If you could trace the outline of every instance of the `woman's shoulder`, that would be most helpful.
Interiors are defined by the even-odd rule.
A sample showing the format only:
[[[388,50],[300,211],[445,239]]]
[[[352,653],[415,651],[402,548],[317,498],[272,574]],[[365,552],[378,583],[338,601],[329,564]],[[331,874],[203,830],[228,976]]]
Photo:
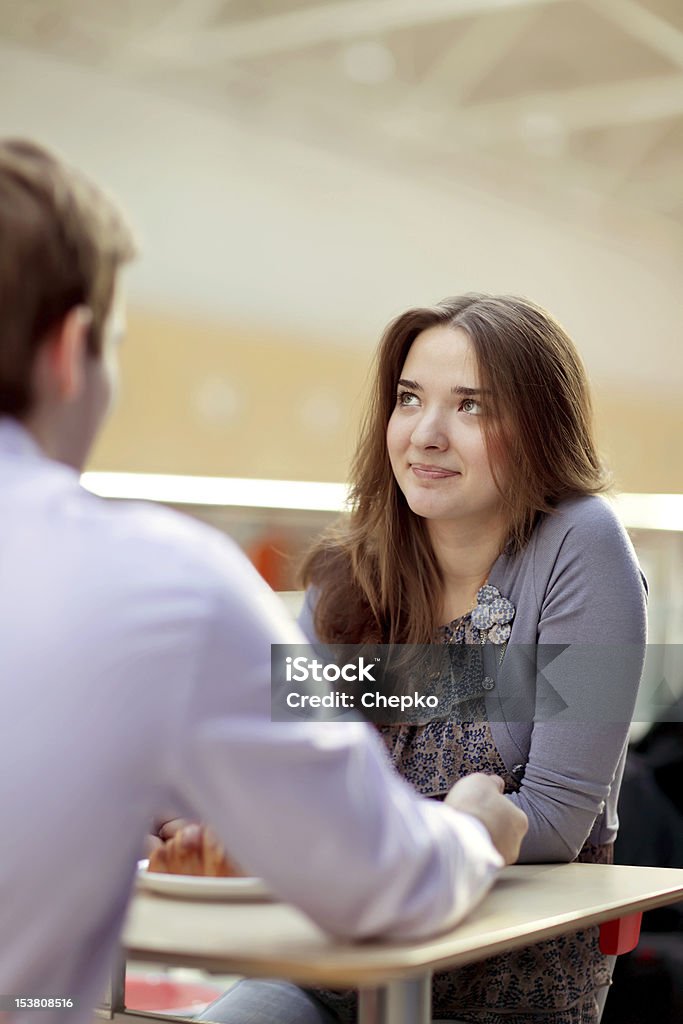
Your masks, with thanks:
[[[348,630],[357,616],[358,595],[354,587],[351,556],[347,545],[341,540],[331,539],[321,543],[308,559],[304,568],[305,595],[298,621],[310,642],[316,642],[321,635],[329,641],[331,637],[340,637],[336,642],[344,642]]]
[[[561,548],[583,550],[597,546],[615,544],[621,548],[631,549],[628,536],[612,502],[601,495],[581,495],[564,499],[557,504],[551,512],[541,516],[532,539],[534,546],[537,550],[551,550],[557,552]]]
[[[304,592],[303,599],[297,618],[297,622],[309,643],[315,644],[318,640],[315,624],[315,610],[319,596],[319,589],[313,584],[309,584]]]
[[[557,503],[552,513],[545,516],[543,525],[548,529],[566,533],[572,530],[584,531],[596,529],[623,529],[613,503],[603,495],[579,495],[566,498]]]
[[[642,575],[632,543],[611,501],[600,494],[568,498],[559,502],[554,511],[544,517],[538,526],[533,539],[535,564],[553,566],[556,571],[562,571],[565,567],[582,565],[591,574],[608,574],[614,582],[624,578],[642,579]]]

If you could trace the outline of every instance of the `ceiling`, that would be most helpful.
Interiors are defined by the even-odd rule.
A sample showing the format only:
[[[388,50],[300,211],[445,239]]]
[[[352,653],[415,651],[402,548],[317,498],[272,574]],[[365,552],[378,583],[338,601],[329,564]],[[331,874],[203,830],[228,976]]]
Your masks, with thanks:
[[[494,193],[561,208],[566,216],[634,217],[683,235],[683,0],[174,0],[21,0],[0,3],[0,37],[32,50],[107,71],[139,85],[238,117],[264,133],[279,134],[439,182],[442,188],[469,181]]]

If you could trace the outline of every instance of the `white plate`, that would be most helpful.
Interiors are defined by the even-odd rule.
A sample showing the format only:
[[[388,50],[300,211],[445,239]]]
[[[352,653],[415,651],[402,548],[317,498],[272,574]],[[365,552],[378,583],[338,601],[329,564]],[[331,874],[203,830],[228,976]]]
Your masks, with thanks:
[[[254,877],[215,877],[184,875],[147,871],[148,860],[140,860],[138,864],[137,882],[138,888],[168,896],[189,899],[199,899],[229,901],[249,901],[274,899],[262,880]]]

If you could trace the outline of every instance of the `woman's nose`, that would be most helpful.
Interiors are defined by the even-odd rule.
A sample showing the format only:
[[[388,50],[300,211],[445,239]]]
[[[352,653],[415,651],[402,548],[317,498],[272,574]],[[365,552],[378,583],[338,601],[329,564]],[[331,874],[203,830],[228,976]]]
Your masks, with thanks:
[[[443,422],[437,411],[426,413],[421,416],[415,426],[411,436],[411,441],[415,447],[424,448],[435,448],[439,450],[445,450],[448,446],[448,439]]]

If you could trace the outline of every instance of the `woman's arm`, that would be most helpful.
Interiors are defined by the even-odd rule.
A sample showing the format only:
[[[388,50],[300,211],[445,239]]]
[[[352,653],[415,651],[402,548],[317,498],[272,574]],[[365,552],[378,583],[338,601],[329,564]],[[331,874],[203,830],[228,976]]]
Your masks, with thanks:
[[[571,522],[559,547],[540,542],[537,547],[538,564],[553,550],[554,560],[544,593],[538,595],[540,610],[538,630],[539,662],[545,665],[536,682],[537,712],[532,732],[529,755],[520,791],[510,798],[528,815],[530,826],[519,859],[523,861],[570,861],[577,855],[610,797],[627,739],[645,654],[646,632],[645,584],[629,540],[611,507],[601,498],[573,501],[566,512]],[[543,694],[552,696],[550,712],[541,710]],[[548,532],[561,528],[559,522],[547,522]]]

